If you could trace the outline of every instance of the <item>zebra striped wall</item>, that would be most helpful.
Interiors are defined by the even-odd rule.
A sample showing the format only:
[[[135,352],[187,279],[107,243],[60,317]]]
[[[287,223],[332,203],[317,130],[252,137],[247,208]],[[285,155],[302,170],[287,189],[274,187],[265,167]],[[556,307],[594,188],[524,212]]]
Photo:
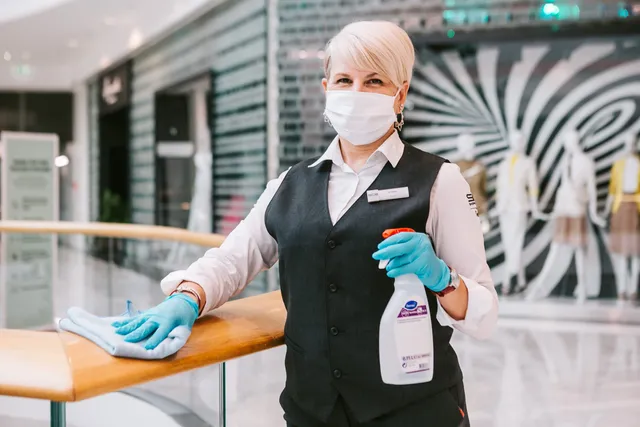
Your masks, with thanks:
[[[423,149],[457,161],[456,137],[463,132],[474,134],[476,142],[476,157],[488,167],[488,196],[494,198],[497,169],[509,146],[508,135],[515,130],[520,130],[527,141],[527,153],[536,163],[541,186],[539,199],[542,209],[552,213],[556,193],[561,179],[561,163],[564,156],[562,137],[567,130],[575,128],[580,132],[582,149],[591,157],[596,166],[599,205],[601,210],[607,198],[611,167],[621,154],[625,137],[630,133],[638,136],[640,129],[640,36],[620,38],[548,40],[535,42],[517,42],[486,45],[480,43],[460,49],[455,47],[435,53],[428,45],[418,47],[420,60],[416,69],[406,109],[406,125],[403,131],[403,139]],[[573,259],[569,251],[563,251],[553,259],[547,256],[553,237],[553,223],[530,220],[523,258],[532,286],[537,286],[536,276],[548,262],[551,267],[543,285],[558,295],[572,296],[576,284]],[[606,230],[593,226],[590,230],[591,242],[588,257],[589,282],[587,292],[590,297],[612,297],[616,294]],[[502,283],[504,254],[501,235],[496,226],[485,236],[488,258],[497,285]]]

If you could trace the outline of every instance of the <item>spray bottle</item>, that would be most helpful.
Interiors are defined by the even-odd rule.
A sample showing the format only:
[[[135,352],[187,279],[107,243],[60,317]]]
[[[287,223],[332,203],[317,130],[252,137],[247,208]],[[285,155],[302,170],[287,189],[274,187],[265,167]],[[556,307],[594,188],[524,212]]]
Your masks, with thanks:
[[[395,290],[387,305],[380,322],[379,342],[380,364],[383,383],[401,385],[431,382],[433,375],[433,341],[431,320],[425,287],[415,274],[407,274],[396,278],[394,282]],[[414,230],[405,228],[386,230],[383,234],[384,239],[401,232],[413,232]],[[385,268],[389,260],[382,260],[379,266],[380,270]]]

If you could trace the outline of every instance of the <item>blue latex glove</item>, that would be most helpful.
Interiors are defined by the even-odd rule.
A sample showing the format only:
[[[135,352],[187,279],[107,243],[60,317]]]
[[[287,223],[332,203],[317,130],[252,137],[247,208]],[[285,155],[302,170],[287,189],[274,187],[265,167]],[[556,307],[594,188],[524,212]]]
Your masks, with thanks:
[[[441,259],[437,257],[429,238],[425,233],[409,232],[402,232],[389,237],[378,245],[378,251],[373,254],[374,260],[391,260],[386,267],[388,277],[395,278],[407,274],[415,274],[427,288],[435,292],[439,292],[446,288],[450,282],[450,269]]]
[[[127,342],[136,343],[149,338],[144,347],[148,350],[156,348],[162,341],[166,339],[171,331],[178,326],[183,326],[191,330],[198,316],[199,308],[196,302],[188,296],[181,294],[174,294],[161,303],[157,306],[127,320],[115,322],[111,325],[117,328],[115,332],[126,337],[123,339]]]

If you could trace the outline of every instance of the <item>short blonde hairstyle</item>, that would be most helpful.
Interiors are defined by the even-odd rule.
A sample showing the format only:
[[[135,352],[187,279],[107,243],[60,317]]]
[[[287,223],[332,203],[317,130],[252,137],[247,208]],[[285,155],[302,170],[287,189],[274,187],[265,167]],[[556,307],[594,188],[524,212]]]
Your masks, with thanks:
[[[415,52],[413,44],[407,33],[394,23],[386,21],[359,21],[347,25],[335,36],[328,43],[325,50],[324,64],[325,78],[330,77],[332,63],[343,62],[361,70],[373,70],[386,77],[395,85],[399,87],[405,82],[410,83],[412,76],[415,59]]]

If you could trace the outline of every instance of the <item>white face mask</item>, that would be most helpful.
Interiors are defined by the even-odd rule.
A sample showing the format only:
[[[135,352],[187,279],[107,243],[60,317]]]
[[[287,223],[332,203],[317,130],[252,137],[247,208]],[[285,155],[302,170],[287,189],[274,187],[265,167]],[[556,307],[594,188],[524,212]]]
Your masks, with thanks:
[[[372,143],[382,137],[396,121],[396,114],[394,110],[394,103],[400,88],[394,97],[378,93],[354,91],[341,91],[335,90],[326,92],[326,99],[325,116],[338,135],[354,145],[366,145]]]

